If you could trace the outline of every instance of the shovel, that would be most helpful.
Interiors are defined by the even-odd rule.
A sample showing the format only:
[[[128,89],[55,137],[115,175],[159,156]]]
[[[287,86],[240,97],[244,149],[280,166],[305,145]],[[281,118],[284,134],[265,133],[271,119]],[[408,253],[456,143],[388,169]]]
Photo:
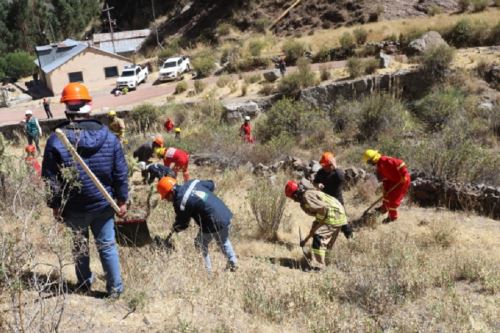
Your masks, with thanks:
[[[352,221],[351,224],[356,227],[360,227],[363,225],[368,225],[373,226],[376,222],[376,218],[372,215],[374,214],[370,214],[370,210],[381,201],[384,197],[386,195],[391,192],[398,186],[403,182],[400,181],[391,188],[383,195],[381,196],[368,207],[363,213],[361,217],[357,219]]]
[[[146,219],[138,217],[134,217],[129,219],[125,218],[121,220],[116,221],[116,229],[117,233],[116,236],[118,244],[128,246],[143,246],[150,243],[152,241],[147,224]],[[120,213],[120,208],[98,179],[79,155],[67,138],[64,132],[60,129],[56,129],[55,132],[58,137],[71,154],[73,158],[81,167],[107,201],[115,211],[116,213]]]

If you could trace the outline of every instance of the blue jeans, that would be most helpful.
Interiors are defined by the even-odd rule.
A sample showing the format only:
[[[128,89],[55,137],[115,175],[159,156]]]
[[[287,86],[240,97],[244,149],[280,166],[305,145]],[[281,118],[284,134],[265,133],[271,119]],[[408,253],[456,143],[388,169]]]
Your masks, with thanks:
[[[231,243],[229,239],[230,225],[216,232],[212,233],[202,233],[200,228],[198,235],[196,236],[195,243],[196,247],[202,251],[203,258],[207,272],[211,272],[212,268],[211,261],[208,251],[208,246],[214,237],[216,241],[221,250],[227,258],[229,265],[235,266],[237,263],[236,255],[234,251]]]
[[[88,288],[92,283],[94,278],[90,268],[90,261],[88,244],[89,232],[89,226],[92,231],[100,257],[102,266],[106,277],[106,288],[108,293],[123,293],[123,286],[120,271],[120,266],[118,252],[115,240],[114,217],[114,212],[110,207],[101,212],[95,213],[86,213],[64,212],[64,221],[71,229],[73,233],[73,252],[75,263],[75,268],[79,286]]]

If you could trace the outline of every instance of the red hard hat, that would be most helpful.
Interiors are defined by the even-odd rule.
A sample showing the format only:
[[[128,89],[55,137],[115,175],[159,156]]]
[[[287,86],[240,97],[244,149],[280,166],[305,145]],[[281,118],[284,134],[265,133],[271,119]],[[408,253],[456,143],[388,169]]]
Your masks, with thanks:
[[[86,86],[81,83],[77,82],[73,82],[65,86],[62,92],[60,102],[65,103],[69,101],[86,101],[90,102],[92,99]]]
[[[286,197],[291,198],[293,198],[294,193],[299,189],[299,185],[294,181],[289,180],[286,185],[285,188],[285,193]]]
[[[36,152],[36,148],[35,145],[27,145],[25,148],[25,152],[30,153],[34,153]]]
[[[162,178],[161,178],[157,185],[157,190],[159,194],[160,194],[162,199],[166,198],[168,194],[172,192],[174,187],[176,184],[176,179],[175,179],[171,177],[167,176]]]

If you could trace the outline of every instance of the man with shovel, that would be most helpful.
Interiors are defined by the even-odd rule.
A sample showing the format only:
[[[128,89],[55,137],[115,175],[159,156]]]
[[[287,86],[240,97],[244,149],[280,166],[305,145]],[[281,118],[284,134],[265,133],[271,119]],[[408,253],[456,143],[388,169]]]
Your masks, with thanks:
[[[315,190],[307,190],[301,183],[300,185],[294,181],[288,181],[285,187],[285,195],[295,201],[299,203],[303,211],[307,214],[315,217],[315,220],[308,235],[305,239],[301,240],[300,246],[304,247],[308,240],[312,237],[313,241],[311,249],[312,253],[312,268],[319,271],[325,267],[325,260],[326,250],[332,248],[340,231],[343,232],[346,238],[352,238],[352,230],[350,226],[347,222],[347,219],[343,205],[335,198],[323,192]]]
[[[231,226],[232,213],[222,200],[216,196],[213,192],[215,188],[213,181],[203,180],[192,180],[188,181],[182,185],[177,185],[176,179],[168,176],[162,178],[157,185],[157,189],[162,199],[172,202],[176,215],[173,230],[167,238],[168,240],[174,232],[180,232],[188,228],[190,220],[193,219],[200,228],[197,236],[195,240],[195,245],[201,250],[207,272],[212,272],[211,260],[208,251],[209,244],[214,239],[228,260],[227,269],[234,272],[237,268],[237,259],[231,243],[229,239],[229,234]]]
[[[388,217],[383,220],[383,223],[390,223],[398,219],[398,213],[397,209],[400,205],[410,186],[411,180],[406,165],[402,160],[392,157],[384,156],[376,150],[370,149],[365,151],[363,156],[365,163],[376,166],[377,178],[382,179],[384,191],[383,202],[381,206],[375,209],[382,214],[388,213]]]
[[[123,291],[118,252],[115,240],[114,217],[115,213],[109,202],[99,190],[94,181],[82,168],[85,163],[88,167],[102,184],[105,191],[118,200],[118,217],[126,215],[128,195],[128,169],[119,139],[103,124],[90,118],[91,104],[92,98],[89,94],[87,87],[80,83],[70,83],[63,89],[61,101],[66,107],[65,114],[69,121],[62,124],[58,127],[65,135],[80,156],[84,163],[77,164],[68,149],[56,134],[52,133],[46,145],[42,167],[42,175],[46,180],[53,193],[47,204],[53,209],[54,217],[70,227],[74,235],[73,250],[79,291],[89,291],[95,279],[90,269],[90,261],[88,245],[89,227],[93,233],[105,275],[107,292],[110,297],[118,297]]]

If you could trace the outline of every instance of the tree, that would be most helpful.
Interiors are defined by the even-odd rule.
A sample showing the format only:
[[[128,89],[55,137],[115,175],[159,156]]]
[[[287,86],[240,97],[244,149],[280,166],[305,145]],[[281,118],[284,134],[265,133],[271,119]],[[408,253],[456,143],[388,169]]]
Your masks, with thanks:
[[[3,58],[3,71],[5,72],[5,76],[10,77],[16,80],[20,78],[28,76],[32,74],[34,69],[34,59],[29,53],[22,51],[11,53],[6,54]]]

